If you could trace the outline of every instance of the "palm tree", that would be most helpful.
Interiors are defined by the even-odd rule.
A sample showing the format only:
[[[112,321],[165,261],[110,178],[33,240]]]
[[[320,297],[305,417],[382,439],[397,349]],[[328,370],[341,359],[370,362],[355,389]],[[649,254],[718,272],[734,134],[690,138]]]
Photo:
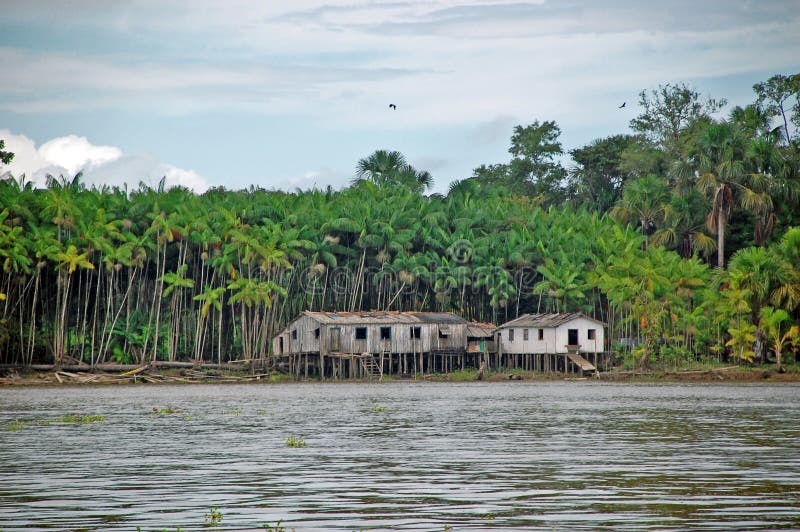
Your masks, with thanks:
[[[628,223],[635,222],[643,235],[647,236],[652,234],[663,220],[667,203],[670,197],[666,181],[652,174],[630,181],[624,187],[622,197],[610,211],[610,216],[621,223]]]
[[[760,313],[759,327],[769,341],[770,345],[776,356],[776,366],[781,369],[782,359],[782,351],[787,344],[797,347],[800,343],[800,326],[796,325],[786,328],[784,326],[790,319],[788,312],[782,309],[775,309],[771,307],[763,307]]]
[[[62,295],[62,300],[60,304],[60,313],[56,330],[54,353],[54,359],[55,363],[60,363],[68,349],[67,340],[68,336],[67,325],[67,310],[69,303],[70,288],[73,274],[78,268],[93,270],[95,267],[87,258],[88,253],[79,253],[75,245],[69,244],[66,251],[57,253],[57,259],[59,263],[59,276],[63,279],[62,284],[63,288]]]
[[[423,191],[431,186],[433,179],[430,173],[426,171],[419,171],[407,163],[405,157],[399,151],[376,150],[373,154],[358,161],[354,185],[367,180],[379,185],[403,186],[417,193]]]

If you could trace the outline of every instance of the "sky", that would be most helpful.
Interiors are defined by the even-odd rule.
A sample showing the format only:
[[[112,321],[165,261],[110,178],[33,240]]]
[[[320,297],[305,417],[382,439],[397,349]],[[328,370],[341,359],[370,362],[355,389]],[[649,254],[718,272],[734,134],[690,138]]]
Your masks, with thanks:
[[[537,1],[491,0],[390,0],[194,1],[3,0],[0,10],[0,138],[16,156],[11,165],[0,169],[42,185],[47,174],[71,176],[82,170],[87,185],[157,184],[160,179],[202,192],[210,187],[279,189],[286,190],[348,186],[359,160],[379,149],[399,150],[416,169],[429,171],[434,178],[433,192],[445,192],[451,182],[468,177],[478,165],[507,162],[513,126],[554,119],[561,129],[564,150],[581,147],[598,138],[629,132],[629,121],[638,114],[638,93],[668,83],[686,83],[705,96],[728,99],[729,107],[753,102],[752,85],[773,75],[800,73],[800,0],[541,0]]]

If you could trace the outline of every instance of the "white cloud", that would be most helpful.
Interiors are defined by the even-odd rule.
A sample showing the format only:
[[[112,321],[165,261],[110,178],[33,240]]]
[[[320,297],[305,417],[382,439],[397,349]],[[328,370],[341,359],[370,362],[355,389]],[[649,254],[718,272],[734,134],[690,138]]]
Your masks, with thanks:
[[[201,193],[209,188],[209,182],[193,170],[182,169],[143,154],[125,155],[120,148],[112,146],[95,146],[85,137],[70,135],[49,140],[37,148],[34,141],[26,136],[15,134],[6,129],[0,129],[0,139],[5,140],[6,150],[14,153],[14,158],[8,167],[4,167],[2,173],[9,172],[16,177],[25,175],[27,180],[40,187],[46,184],[47,175],[71,177],[83,171],[82,182],[88,186],[127,186],[135,188],[140,181],[155,188],[162,177],[166,178],[166,186],[182,186]]]
[[[70,175],[76,175],[80,170],[89,171],[93,168],[118,159],[122,156],[122,151],[118,148],[111,146],[93,146],[86,137],[79,137],[75,135],[55,138],[41,145],[38,150],[43,159],[54,165],[65,168]]]

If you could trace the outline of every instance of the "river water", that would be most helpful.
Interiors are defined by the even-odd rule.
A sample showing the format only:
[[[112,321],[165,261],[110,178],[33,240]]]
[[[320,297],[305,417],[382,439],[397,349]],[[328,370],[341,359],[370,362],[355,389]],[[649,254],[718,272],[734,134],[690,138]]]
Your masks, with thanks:
[[[735,530],[800,528],[800,385],[740,385],[614,384],[588,382],[443,384],[406,382],[375,384],[214,385],[0,388],[0,530],[162,530],[207,530],[216,507],[219,529],[252,530],[280,522],[287,530],[376,529],[423,530],[502,529],[533,530]],[[90,423],[55,422],[63,414],[106,415],[105,421]],[[286,447],[290,435],[305,441],[306,447]],[[153,408],[178,412],[156,414]],[[11,420],[27,421],[22,429]]]

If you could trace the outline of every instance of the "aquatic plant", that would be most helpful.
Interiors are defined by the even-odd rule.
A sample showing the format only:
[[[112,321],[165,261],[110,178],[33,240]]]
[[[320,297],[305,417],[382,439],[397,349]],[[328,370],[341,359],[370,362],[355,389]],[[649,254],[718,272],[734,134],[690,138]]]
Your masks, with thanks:
[[[257,415],[265,415],[266,413],[267,412],[263,409],[257,409],[256,412]]]
[[[271,524],[267,523],[263,524],[261,527],[269,532],[286,532],[286,528],[282,525],[282,519],[279,519],[277,523],[273,526]]]
[[[157,415],[168,415],[181,413],[184,411],[176,408],[171,405],[167,405],[169,406],[163,408],[153,407],[153,413]]]
[[[307,443],[305,441],[302,437],[297,437],[292,435],[286,438],[285,443],[286,447],[297,448],[306,447]]]
[[[102,415],[83,415],[67,414],[54,419],[53,421],[58,423],[79,424],[84,424],[100,422],[106,421],[107,417]]]
[[[15,419],[9,422],[6,428],[7,431],[17,431],[21,430],[27,426],[29,422]]]
[[[387,411],[387,406],[375,405],[372,410],[373,413],[382,413]]]
[[[219,509],[219,507],[213,507],[205,516],[205,526],[215,527],[219,525],[223,518],[223,514]]]

